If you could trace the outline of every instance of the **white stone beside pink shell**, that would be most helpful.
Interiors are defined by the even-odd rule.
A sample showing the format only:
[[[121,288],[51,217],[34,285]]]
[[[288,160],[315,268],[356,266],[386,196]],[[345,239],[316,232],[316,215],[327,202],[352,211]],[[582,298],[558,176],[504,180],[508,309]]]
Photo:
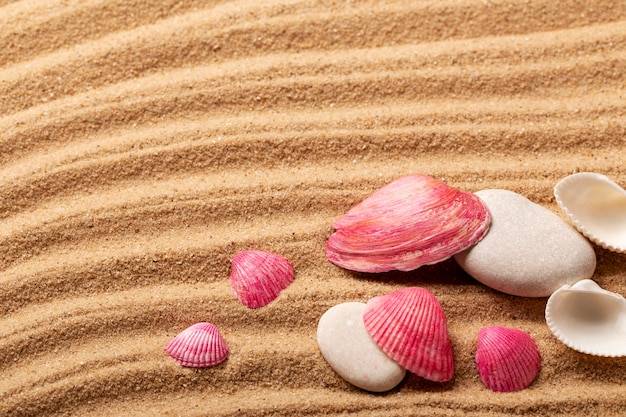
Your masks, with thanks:
[[[411,287],[397,290],[385,295],[372,298],[366,303],[343,303],[330,308],[319,320],[317,333],[318,345],[322,354],[331,367],[341,376],[349,382],[359,387],[371,391],[380,392],[390,390],[401,381],[406,370],[426,379],[437,382],[444,382],[452,379],[454,372],[454,359],[444,311],[435,296],[425,288]]]
[[[461,191],[426,175],[411,175],[394,181],[378,190],[339,218],[333,225],[335,232],[329,237],[326,248],[326,256],[330,262],[347,269],[364,272],[383,272],[393,270],[409,271],[424,265],[440,262],[473,245],[485,236],[490,225],[490,213],[480,199],[473,193]]]

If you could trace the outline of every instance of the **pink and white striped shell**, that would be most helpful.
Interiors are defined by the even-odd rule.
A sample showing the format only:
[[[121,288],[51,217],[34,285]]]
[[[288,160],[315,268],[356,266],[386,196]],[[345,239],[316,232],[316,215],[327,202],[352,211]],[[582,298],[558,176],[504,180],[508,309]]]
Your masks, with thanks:
[[[424,265],[432,264],[442,261],[480,241],[488,231],[491,219],[488,209],[478,196],[472,193],[464,192],[425,175],[411,175],[394,181],[375,192],[333,223],[335,231],[328,240],[326,248],[327,260],[341,267],[362,272],[383,272],[393,270],[409,271]]]
[[[241,303],[250,308],[257,308],[265,306],[278,297],[280,293],[292,283],[294,276],[293,266],[285,258],[272,253],[254,250],[238,252],[232,260],[232,272],[229,280],[231,288]]]
[[[373,298],[367,303],[363,316],[363,320],[367,331],[381,349],[392,359],[409,371],[431,381],[442,382],[450,380],[454,373],[454,362],[452,349],[447,327],[447,322],[443,309],[433,294],[426,289],[417,287],[410,287],[394,291],[389,294]]]
[[[214,324],[205,322],[195,324],[184,330],[175,337],[167,344],[166,349],[167,353],[177,362],[181,365],[187,367],[210,367],[218,364],[224,361],[228,355],[228,346],[217,328]]]
[[[539,350],[535,342],[530,335],[521,330],[496,326],[489,326],[480,330],[478,334],[478,340],[475,358],[477,369],[480,377],[486,387],[493,391],[500,392],[509,392],[518,391],[526,388],[533,382],[540,370],[541,362]]]

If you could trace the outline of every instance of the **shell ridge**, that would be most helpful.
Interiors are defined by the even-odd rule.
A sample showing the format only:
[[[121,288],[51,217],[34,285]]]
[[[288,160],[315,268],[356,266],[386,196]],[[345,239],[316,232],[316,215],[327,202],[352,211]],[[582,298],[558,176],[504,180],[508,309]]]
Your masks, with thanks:
[[[419,354],[423,352],[422,340],[426,340],[427,335],[420,334],[421,332],[421,327],[418,323],[423,323],[424,317],[424,311],[425,299],[423,292],[413,291],[408,291],[402,294],[407,296],[403,298],[408,298],[406,301],[408,305],[416,305],[410,311],[408,316],[409,320],[406,325],[406,333],[409,335],[410,339],[406,345],[408,352],[406,356],[409,360],[404,364],[408,369],[412,369],[422,366],[423,356]],[[398,311],[401,308],[402,304],[398,302]]]
[[[402,366],[421,377],[440,382],[451,378],[454,370],[451,347],[443,310],[434,295],[424,288],[411,287],[395,291],[385,296],[373,303],[368,303],[363,319],[367,330],[375,341],[384,352]]]
[[[258,308],[266,305],[278,297],[282,291],[292,283],[294,274],[293,269],[289,261],[274,253],[252,250],[238,252],[232,259],[232,272],[229,280],[231,288],[239,301],[249,308]]]
[[[218,329],[212,323],[197,323],[181,332],[166,345],[166,351],[172,358],[182,366],[191,367],[206,367],[215,365],[223,361],[226,357],[228,353],[228,348]]]
[[[475,360],[479,375],[486,387],[494,391],[508,392],[521,390],[529,386],[539,373],[541,362],[538,348],[532,337],[522,330],[495,326],[488,326],[479,331]]]
[[[200,365],[205,363],[203,356],[204,349],[205,351],[207,347],[207,337],[211,337],[210,329],[206,329],[206,334],[198,330],[194,329],[194,330],[190,335],[191,337],[189,342],[187,345],[188,347],[185,352],[186,354],[186,361],[190,363],[196,360]]]
[[[433,365],[428,367],[435,370],[433,372],[437,371],[444,362],[438,363],[435,359],[435,354],[443,349],[443,340],[441,340],[442,327],[435,326],[433,322],[442,320],[438,313],[436,306],[431,299],[427,301],[426,298],[431,298],[427,296],[422,298],[420,308],[422,312],[424,307],[430,307],[428,313],[429,322],[423,324],[426,324],[427,333],[422,336],[425,339],[435,341],[434,346],[427,346],[421,343],[420,347],[422,350],[423,354],[418,357],[422,360],[419,366]],[[427,314],[421,314],[424,316]]]
[[[521,368],[525,366],[525,362],[522,361],[523,357],[519,349],[519,334],[516,329],[512,329],[512,331],[504,334],[504,340],[506,344],[506,349],[499,350],[501,363],[503,364],[503,367],[499,377],[503,389],[514,391],[520,390],[525,383],[526,378]]]

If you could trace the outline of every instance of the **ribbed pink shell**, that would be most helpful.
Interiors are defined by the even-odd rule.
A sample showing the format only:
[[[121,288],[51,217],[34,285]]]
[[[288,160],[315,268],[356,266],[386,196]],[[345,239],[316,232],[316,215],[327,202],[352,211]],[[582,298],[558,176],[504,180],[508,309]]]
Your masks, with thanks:
[[[442,261],[480,241],[487,232],[492,219],[487,208],[476,194],[461,191],[426,175],[413,175],[398,179],[380,189],[350,210],[332,225],[336,230],[327,241],[326,256],[330,262],[347,269],[364,272],[382,272],[393,270],[409,271],[425,265]]]
[[[541,366],[541,360],[539,350],[535,342],[530,335],[521,330],[496,326],[484,327],[479,331],[477,349],[475,359],[478,372],[481,379],[487,388],[497,392],[509,392],[521,390],[529,386],[538,374]]]
[[[454,363],[453,354],[448,332],[446,318],[443,309],[433,294],[424,288],[411,287],[395,291],[387,295],[373,298],[367,303],[363,318],[366,329],[380,348],[391,358],[406,369],[426,379],[438,382],[449,381],[454,375]]]
[[[225,360],[228,355],[228,346],[216,326],[210,323],[202,322],[193,325],[183,331],[171,340],[166,346],[166,350],[171,357],[182,366],[189,367],[209,367],[220,363]]]
[[[266,305],[278,297],[278,295],[292,283],[294,275],[293,267],[286,259],[278,255],[261,251],[250,250],[237,253],[232,260],[232,272],[229,280],[231,288],[239,300],[246,306],[250,308],[258,308]]]

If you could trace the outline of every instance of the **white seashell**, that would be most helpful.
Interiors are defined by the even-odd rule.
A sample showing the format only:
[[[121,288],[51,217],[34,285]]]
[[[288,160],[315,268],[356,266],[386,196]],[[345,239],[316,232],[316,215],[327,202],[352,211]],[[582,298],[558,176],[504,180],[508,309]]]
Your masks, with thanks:
[[[559,206],[565,213],[580,232],[595,243],[606,249],[617,252],[626,252],[626,191],[603,174],[584,172],[571,175],[558,182],[554,188],[554,195]]]
[[[548,326],[554,335],[566,345],[578,351],[592,355],[613,357],[626,356],[626,299],[621,295],[604,290],[591,280],[585,279],[571,286],[565,285],[553,293],[546,305],[545,315]]]

